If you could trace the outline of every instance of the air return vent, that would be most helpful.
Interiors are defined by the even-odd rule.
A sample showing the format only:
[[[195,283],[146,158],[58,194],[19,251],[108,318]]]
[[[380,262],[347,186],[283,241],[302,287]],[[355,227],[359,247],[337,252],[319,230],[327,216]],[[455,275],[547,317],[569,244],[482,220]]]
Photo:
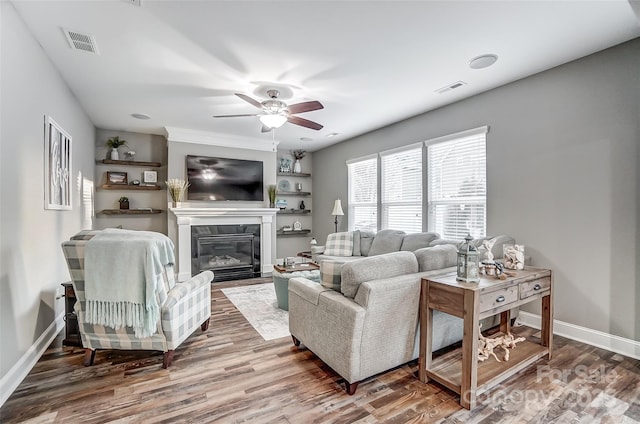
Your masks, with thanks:
[[[457,81],[455,82],[450,84],[446,86],[439,89],[435,90],[435,92],[442,94],[444,93],[460,87],[464,85],[466,85],[466,83],[462,81]]]
[[[69,30],[63,28],[66,37],[70,45],[73,49],[80,50],[92,53],[99,54],[96,42],[92,35],[83,34],[75,31]]]

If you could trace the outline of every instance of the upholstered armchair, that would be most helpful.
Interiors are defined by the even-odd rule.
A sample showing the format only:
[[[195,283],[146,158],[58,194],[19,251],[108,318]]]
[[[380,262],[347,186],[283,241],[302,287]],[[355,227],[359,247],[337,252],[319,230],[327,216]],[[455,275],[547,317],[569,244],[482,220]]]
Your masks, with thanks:
[[[162,368],[168,368],[171,364],[175,349],[199,327],[205,332],[208,328],[211,311],[211,292],[210,283],[213,279],[213,274],[210,270],[203,272],[184,282],[176,283],[172,264],[165,264],[155,288],[155,299],[159,308],[158,318],[155,323],[155,329],[150,336],[142,337],[136,336],[134,329],[127,325],[118,329],[89,322],[87,311],[87,299],[85,289],[85,262],[88,242],[101,231],[82,231],[61,244],[66,259],[77,301],[74,308],[78,321],[82,343],[85,350],[84,366],[93,365],[96,349],[147,350],[164,351]],[[135,238],[135,232],[131,232]]]

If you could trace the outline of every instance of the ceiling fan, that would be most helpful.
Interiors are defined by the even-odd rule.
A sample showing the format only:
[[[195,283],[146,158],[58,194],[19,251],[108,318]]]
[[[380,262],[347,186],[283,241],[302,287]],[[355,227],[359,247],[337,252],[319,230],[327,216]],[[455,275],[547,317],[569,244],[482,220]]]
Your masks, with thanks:
[[[279,90],[271,89],[266,91],[270,99],[260,102],[246,95],[239,93],[235,93],[236,96],[256,107],[262,109],[262,113],[254,114],[224,115],[212,116],[215,118],[258,116],[263,125],[262,132],[266,132],[270,131],[274,128],[279,128],[287,122],[315,130],[319,130],[323,128],[321,124],[293,115],[316,110],[323,109],[323,105],[317,101],[310,101],[294,104],[288,106],[285,102],[278,100]]]

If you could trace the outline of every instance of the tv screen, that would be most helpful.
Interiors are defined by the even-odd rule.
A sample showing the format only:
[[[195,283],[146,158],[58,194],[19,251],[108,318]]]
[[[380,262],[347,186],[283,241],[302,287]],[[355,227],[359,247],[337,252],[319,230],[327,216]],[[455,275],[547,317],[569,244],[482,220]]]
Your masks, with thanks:
[[[186,159],[188,181],[190,185],[188,189],[187,200],[230,201],[263,201],[263,162],[247,160],[187,155]]]

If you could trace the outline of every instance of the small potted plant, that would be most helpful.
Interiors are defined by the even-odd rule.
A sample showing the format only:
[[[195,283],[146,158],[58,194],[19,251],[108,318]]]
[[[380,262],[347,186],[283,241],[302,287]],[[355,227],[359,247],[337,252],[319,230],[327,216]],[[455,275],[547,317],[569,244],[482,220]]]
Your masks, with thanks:
[[[275,185],[269,185],[268,188],[269,208],[275,208],[276,192],[277,186]]]
[[[129,208],[129,199],[126,197],[124,196],[119,199],[120,210],[128,210]]]
[[[126,140],[120,139],[119,140],[119,136],[115,136],[108,139],[106,143],[105,143],[107,147],[111,148],[110,156],[111,160],[119,160],[118,148],[121,146],[126,145]]]

